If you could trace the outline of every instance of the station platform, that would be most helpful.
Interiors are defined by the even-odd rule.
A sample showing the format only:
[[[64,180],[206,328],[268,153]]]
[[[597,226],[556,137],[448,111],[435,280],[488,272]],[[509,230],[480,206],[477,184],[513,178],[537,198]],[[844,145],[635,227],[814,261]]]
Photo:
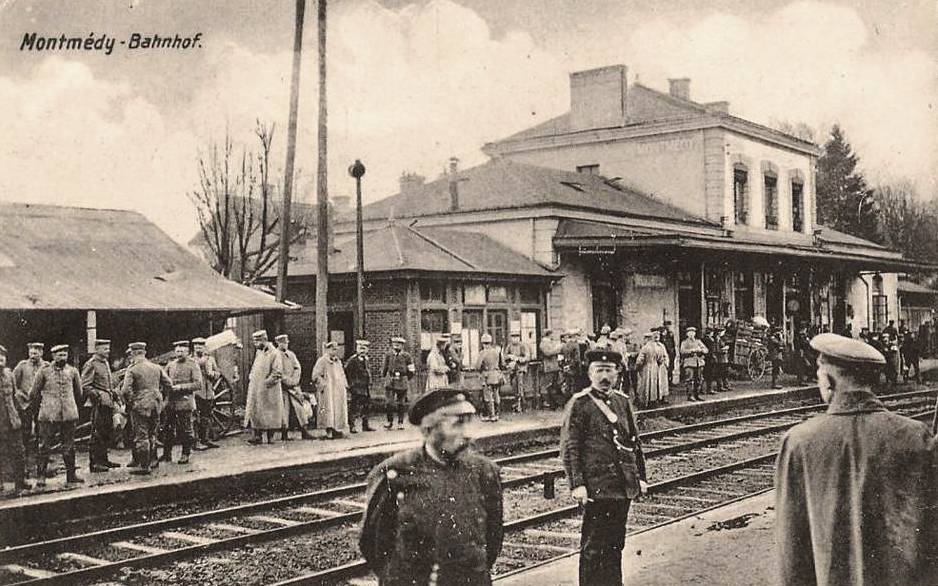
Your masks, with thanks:
[[[676,584],[719,584],[723,586],[760,586],[777,583],[775,558],[774,515],[775,490],[769,491],[705,512],[659,528],[628,536],[623,554],[623,576],[625,585],[658,586],[672,586]],[[499,586],[577,586],[579,555],[571,555],[494,581]]]
[[[20,497],[0,499],[0,525],[13,526],[19,522],[32,522],[38,519],[78,518],[95,514],[104,508],[130,508],[172,501],[182,495],[193,497],[228,493],[235,489],[249,491],[271,481],[294,477],[300,485],[307,479],[355,469],[363,474],[389,455],[420,444],[420,431],[406,423],[406,429],[384,430],[384,417],[373,417],[372,424],[378,431],[354,434],[335,440],[325,440],[320,432],[314,432],[319,439],[301,440],[292,432],[293,441],[281,442],[277,433],[274,443],[255,446],[247,443],[248,433],[234,435],[219,441],[220,448],[193,453],[189,464],[163,463],[149,476],[134,476],[126,466],[103,473],[89,473],[86,452],[78,455],[79,473],[86,482],[78,486],[65,485],[64,472],[49,480],[46,489],[25,492]],[[706,413],[719,413],[742,407],[765,405],[766,410],[782,401],[817,399],[817,387],[791,387],[779,390],[741,388],[709,397],[705,402],[687,402],[685,391],[679,387],[671,394],[671,406],[639,412],[638,417],[652,430],[678,425],[673,419],[691,418]],[[523,413],[505,413],[500,421],[492,423],[475,420],[470,423],[470,434],[479,450],[488,451],[503,446],[557,438],[563,412],[537,410]],[[111,450],[110,460],[120,463],[130,462],[130,450]],[[52,465],[61,466],[61,457],[53,456]],[[177,460],[181,449],[177,446],[173,454]]]

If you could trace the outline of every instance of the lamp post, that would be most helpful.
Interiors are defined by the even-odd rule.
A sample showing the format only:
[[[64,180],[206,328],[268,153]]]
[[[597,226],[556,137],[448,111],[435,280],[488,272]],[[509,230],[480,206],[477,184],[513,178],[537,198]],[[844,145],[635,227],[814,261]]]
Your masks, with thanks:
[[[364,321],[365,317],[364,306],[364,263],[363,240],[362,195],[361,180],[367,170],[360,160],[356,159],[354,164],[349,167],[349,174],[356,180],[356,219],[357,267],[356,271],[357,283],[357,308],[358,318],[356,326],[356,336],[360,339],[364,339]]]

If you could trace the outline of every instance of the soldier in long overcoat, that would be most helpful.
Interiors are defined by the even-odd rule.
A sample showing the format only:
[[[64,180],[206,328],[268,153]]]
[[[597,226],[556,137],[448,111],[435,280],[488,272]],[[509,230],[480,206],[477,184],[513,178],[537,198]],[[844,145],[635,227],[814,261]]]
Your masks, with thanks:
[[[11,469],[14,483],[14,496],[33,487],[25,480],[26,474],[25,450],[22,442],[21,421],[15,399],[14,374],[6,367],[7,351],[5,347],[0,346],[0,476],[5,469]]]
[[[77,369],[67,363],[69,346],[62,344],[51,347],[53,362],[41,368],[35,377],[29,396],[32,405],[38,405],[39,452],[37,460],[37,477],[39,486],[45,486],[45,477],[54,434],[61,433],[61,448],[67,476],[67,483],[72,484],[85,482],[76,474],[74,435],[78,417],[78,404],[83,399],[80,375]]]
[[[593,586],[622,586],[621,562],[626,530],[626,523],[631,500],[647,490],[644,458],[632,407],[628,396],[616,390],[622,357],[612,350],[596,349],[586,354],[591,385],[573,396],[566,406],[561,431],[561,456],[573,497],[584,507],[579,567],[579,584]]]
[[[81,372],[82,385],[85,396],[90,397],[92,406],[91,425],[91,435],[89,446],[90,471],[94,473],[105,472],[120,465],[109,460],[108,450],[113,434],[113,415],[115,406],[119,403],[118,393],[112,387],[111,369],[109,364],[110,340],[97,338],[93,355],[85,363]]]
[[[196,407],[194,393],[202,389],[204,385],[199,364],[189,356],[190,341],[181,340],[174,343],[175,358],[166,365],[166,373],[171,382],[165,413],[166,419],[163,429],[163,453],[161,461],[171,462],[173,445],[179,440],[182,447],[182,453],[179,464],[188,464],[194,442],[193,413]]]
[[[638,390],[636,394],[636,402],[643,406],[649,406],[663,400],[667,393],[668,377],[668,356],[666,350],[656,339],[658,332],[654,331],[644,334],[644,344],[640,350],[636,360],[636,367],[638,371]]]
[[[356,353],[345,363],[345,372],[349,388],[349,409],[350,429],[351,433],[357,433],[356,420],[361,419],[362,431],[374,431],[369,422],[368,414],[370,406],[371,362],[368,353],[370,345],[369,340],[356,340]]]
[[[302,372],[302,367],[295,353],[289,349],[289,338],[287,334],[281,334],[275,337],[277,348],[281,355],[283,370],[283,376],[281,382],[284,408],[283,413],[284,417],[281,427],[282,441],[290,441],[289,429],[296,428],[300,430],[302,439],[313,439],[306,429],[309,422],[307,414],[308,401],[302,391],[300,383]]]
[[[211,434],[215,398],[214,385],[222,375],[214,356],[205,352],[207,340],[202,337],[192,339],[193,358],[200,367],[203,384],[201,389],[197,389],[194,394],[196,405],[196,411],[198,415],[196,422],[196,436],[203,449],[210,448],[216,448],[220,446],[212,441]],[[200,449],[197,445],[194,449]]]
[[[811,347],[820,353],[817,370],[821,396],[828,405],[828,411],[794,427],[783,437],[776,468],[776,514],[777,544],[782,585],[933,585],[938,575],[935,506],[938,501],[935,444],[927,425],[889,411],[872,392],[886,358],[866,343],[826,332],[811,339]]]
[[[382,586],[426,586],[433,584],[452,586],[486,586],[491,584],[490,569],[500,553],[503,537],[503,504],[498,468],[491,460],[473,450],[465,433],[467,421],[475,411],[460,390],[439,388],[422,396],[410,410],[409,421],[421,429],[425,444],[393,456],[375,467],[368,476],[367,503],[359,543],[362,554]]]
[[[338,348],[335,342],[330,341],[325,346],[325,351],[315,364],[312,371],[312,382],[318,393],[319,399],[317,407],[317,427],[326,430],[326,438],[331,439],[337,439],[350,432],[348,417],[348,384],[342,363],[338,356]]]
[[[157,457],[157,435],[159,426],[160,414],[163,408],[164,394],[171,390],[172,382],[162,368],[146,358],[146,342],[132,342],[128,347],[131,353],[131,363],[126,369],[122,385],[122,395],[127,405],[133,427],[133,459],[131,463],[137,466],[130,474],[143,475],[150,474],[151,467],[156,468],[159,464]]]
[[[250,426],[255,434],[248,442],[257,445],[262,443],[262,433],[266,432],[268,443],[272,442],[274,430],[280,429],[284,410],[281,385],[283,371],[281,355],[269,341],[266,330],[258,330],[251,335],[256,351],[250,374],[245,412],[245,426]]]
[[[439,335],[434,346],[428,354],[427,359],[427,377],[425,390],[427,391],[439,388],[444,388],[448,386],[449,382],[447,375],[450,370],[444,355],[445,348],[449,340],[447,335]]]
[[[28,463],[29,455],[33,441],[37,412],[31,405],[29,395],[35,376],[42,367],[49,363],[43,359],[44,347],[43,342],[32,342],[27,345],[28,358],[19,361],[13,370],[13,375],[16,403],[21,423],[22,440]]]

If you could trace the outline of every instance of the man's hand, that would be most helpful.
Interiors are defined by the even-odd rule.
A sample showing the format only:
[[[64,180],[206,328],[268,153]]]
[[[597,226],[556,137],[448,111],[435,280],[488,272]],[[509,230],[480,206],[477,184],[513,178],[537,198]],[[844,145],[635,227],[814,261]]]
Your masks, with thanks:
[[[648,486],[647,482],[643,480],[639,480],[640,490],[641,495],[646,495],[648,491]]]
[[[588,495],[587,490],[585,486],[578,486],[572,490],[572,496],[581,506],[585,506],[588,499]]]

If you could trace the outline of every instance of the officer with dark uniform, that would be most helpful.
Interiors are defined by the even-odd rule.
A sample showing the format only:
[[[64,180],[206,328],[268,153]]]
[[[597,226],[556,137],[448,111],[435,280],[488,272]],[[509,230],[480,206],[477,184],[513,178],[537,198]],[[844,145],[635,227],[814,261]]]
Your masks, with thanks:
[[[85,363],[81,372],[82,387],[86,396],[90,397],[92,406],[91,425],[91,438],[89,444],[90,471],[93,473],[106,472],[111,468],[120,467],[117,463],[111,462],[108,457],[108,450],[113,434],[113,418],[114,408],[118,402],[118,398],[112,387],[112,375],[109,361],[110,339],[96,339],[94,353]]]
[[[385,379],[387,423],[384,428],[389,429],[393,427],[395,408],[397,412],[398,428],[403,429],[403,423],[408,401],[409,380],[414,377],[416,370],[412,357],[403,348],[406,340],[402,337],[391,337],[392,350],[385,355],[382,371],[382,375]]]
[[[150,474],[150,466],[158,467],[156,439],[163,402],[163,392],[171,390],[172,382],[160,366],[149,361],[146,357],[146,342],[134,342],[129,345],[132,363],[126,369],[122,387],[122,394],[132,415],[131,420],[133,425],[134,439],[133,456],[139,467],[130,473],[144,475]]]
[[[43,359],[44,347],[43,342],[32,342],[27,344],[28,358],[19,361],[13,369],[13,378],[15,391],[16,403],[21,423],[22,441],[28,462],[30,452],[33,445],[34,430],[37,414],[36,410],[30,406],[29,394],[35,377],[39,370],[49,363]]]
[[[490,570],[501,550],[503,535],[503,503],[498,467],[492,461],[471,449],[465,428],[475,410],[459,389],[436,389],[427,393],[414,404],[409,414],[410,423],[421,428],[424,444],[400,453],[386,460],[373,469],[368,477],[367,504],[359,543],[361,551],[382,586],[413,585],[481,586],[491,584]]]
[[[368,414],[370,399],[371,373],[371,364],[368,352],[371,343],[367,340],[356,340],[356,353],[345,363],[345,371],[349,389],[349,404],[350,433],[357,433],[356,420],[360,418],[362,425],[362,431],[369,432],[374,430],[369,423]]]
[[[619,353],[610,350],[596,349],[585,354],[591,386],[575,394],[566,405],[561,434],[561,456],[573,497],[584,507],[580,551],[579,584],[593,586],[622,585],[621,561],[625,538],[627,517],[631,500],[647,490],[644,458],[629,396],[615,389],[622,359]]]
[[[0,345],[0,470],[11,469],[14,483],[14,489],[13,496],[17,496],[23,491],[32,488],[25,478],[26,474],[25,450],[22,442],[21,421],[15,401],[14,379],[13,374],[6,366],[7,349]]]

